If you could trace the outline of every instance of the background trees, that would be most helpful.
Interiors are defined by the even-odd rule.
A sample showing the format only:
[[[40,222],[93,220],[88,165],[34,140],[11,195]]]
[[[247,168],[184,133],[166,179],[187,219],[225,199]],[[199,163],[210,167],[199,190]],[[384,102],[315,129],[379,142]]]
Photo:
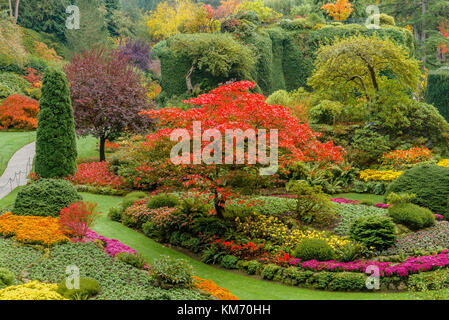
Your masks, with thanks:
[[[42,96],[39,102],[39,106],[38,125],[36,137],[36,146],[35,173],[44,178],[62,177],[66,177],[76,172],[76,162],[77,154],[75,130],[74,126],[73,111],[71,103],[69,90],[65,74],[60,70],[48,68],[43,77]]]
[[[77,132],[81,135],[91,134],[100,139],[100,161],[105,161],[105,152],[104,148],[106,139],[110,139],[118,133],[122,133],[125,129],[140,132],[149,128],[150,123],[137,114],[142,110],[148,108],[146,93],[141,73],[136,71],[129,63],[129,57],[124,57],[116,50],[107,51],[97,47],[74,56],[71,63],[65,69],[69,82]]]

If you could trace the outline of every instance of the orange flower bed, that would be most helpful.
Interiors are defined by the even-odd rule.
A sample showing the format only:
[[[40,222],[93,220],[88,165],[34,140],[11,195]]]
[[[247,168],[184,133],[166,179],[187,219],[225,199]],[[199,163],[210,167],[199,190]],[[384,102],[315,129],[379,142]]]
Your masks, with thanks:
[[[203,291],[207,292],[216,297],[220,300],[239,300],[237,297],[230,293],[227,289],[220,287],[213,282],[214,281],[202,279],[194,276],[194,286],[199,289]]]
[[[62,230],[58,218],[49,217],[27,216],[18,216],[8,212],[0,216],[0,235],[7,236],[16,236],[16,240],[23,243],[34,244],[42,244],[50,246],[52,244],[64,242],[70,240]]]
[[[1,103],[0,108],[0,129],[10,129],[10,128],[31,130],[37,128],[37,117],[39,110],[39,106],[38,101],[21,95],[17,94],[10,96]]]

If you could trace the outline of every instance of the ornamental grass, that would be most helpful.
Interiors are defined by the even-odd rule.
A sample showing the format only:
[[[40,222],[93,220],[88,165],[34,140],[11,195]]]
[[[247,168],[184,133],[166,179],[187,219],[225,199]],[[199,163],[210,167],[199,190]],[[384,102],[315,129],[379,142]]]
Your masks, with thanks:
[[[0,234],[6,237],[15,236],[17,241],[29,244],[41,244],[49,246],[58,243],[69,241],[69,239],[62,229],[59,222],[59,218],[32,216],[19,216],[8,212],[0,216]]]

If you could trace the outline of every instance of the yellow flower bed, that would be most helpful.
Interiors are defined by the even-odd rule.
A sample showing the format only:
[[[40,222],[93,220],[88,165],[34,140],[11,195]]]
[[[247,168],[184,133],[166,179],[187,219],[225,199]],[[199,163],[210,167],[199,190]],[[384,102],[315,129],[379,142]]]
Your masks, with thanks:
[[[441,159],[438,163],[437,165],[442,167],[446,167],[449,168],[449,159]]]
[[[303,239],[321,239],[325,241],[334,249],[340,249],[351,242],[347,238],[331,235],[323,231],[291,229],[286,225],[280,221],[277,217],[261,215],[253,218],[248,218],[243,222],[237,220],[238,224],[238,229],[246,235],[256,239],[266,239],[281,246],[294,247]]]
[[[67,300],[63,296],[56,292],[57,288],[57,284],[52,284],[42,283],[38,281],[30,281],[29,283],[14,286],[10,286],[0,290],[0,300]]]
[[[360,179],[364,180],[365,182],[370,181],[391,181],[396,179],[404,173],[404,171],[382,170],[374,170],[368,169],[360,172]]]

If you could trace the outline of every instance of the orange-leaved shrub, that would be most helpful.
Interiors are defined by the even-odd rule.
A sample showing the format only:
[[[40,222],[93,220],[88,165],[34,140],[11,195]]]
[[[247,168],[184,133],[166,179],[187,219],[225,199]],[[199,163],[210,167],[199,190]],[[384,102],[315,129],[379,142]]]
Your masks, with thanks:
[[[37,128],[37,117],[39,110],[39,104],[36,100],[17,94],[15,94],[5,99],[0,106],[0,129],[21,129],[32,130]]]

